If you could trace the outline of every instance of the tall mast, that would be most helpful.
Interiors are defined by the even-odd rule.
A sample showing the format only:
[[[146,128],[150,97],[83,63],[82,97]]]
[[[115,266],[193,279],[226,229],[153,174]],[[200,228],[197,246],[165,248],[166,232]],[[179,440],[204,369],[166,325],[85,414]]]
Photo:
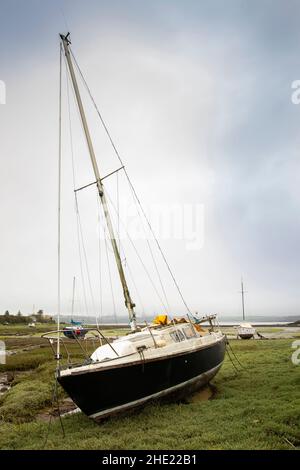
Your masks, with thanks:
[[[59,128],[58,155],[58,194],[57,231],[58,229],[57,236],[57,349],[56,353],[57,367],[57,372],[59,372],[59,367],[61,355],[60,352],[60,325],[61,303],[61,181],[62,159],[62,128],[61,124],[62,112],[62,55],[62,47],[60,43],[60,56],[59,79],[59,114],[58,119]]]
[[[73,319],[74,312],[74,308],[75,294],[75,288],[76,278],[74,275],[73,280],[72,298],[71,313],[71,319]]]
[[[135,305],[132,301],[129,291],[123,268],[116,240],[104,190],[98,167],[90,134],[78,86],[74,70],[69,46],[70,42],[68,33],[66,36],[60,35],[63,45],[68,66],[69,71],[73,86],[80,114],[90,156],[96,181],[98,192],[103,209],[107,226],[117,266],[125,300],[125,304],[129,314],[130,324],[132,331],[136,331],[136,316],[134,310]]]
[[[241,277],[241,288],[242,302],[242,306],[243,320],[245,320],[245,314],[244,299],[244,292],[245,294],[243,280]]]

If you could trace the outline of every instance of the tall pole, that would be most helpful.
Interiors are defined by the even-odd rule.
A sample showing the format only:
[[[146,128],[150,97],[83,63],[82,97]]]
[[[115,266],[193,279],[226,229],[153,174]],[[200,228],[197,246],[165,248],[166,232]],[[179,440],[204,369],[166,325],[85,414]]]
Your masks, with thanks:
[[[243,280],[241,277],[241,287],[242,303],[242,308],[243,316],[243,320],[245,320],[245,314],[244,299],[244,295],[245,291],[244,290]]]
[[[56,353],[57,367],[57,372],[59,372],[60,358],[61,358],[60,351],[60,325],[61,303],[61,179],[62,157],[62,128],[61,130],[62,107],[62,47],[60,43],[60,60],[59,83],[59,125],[59,130],[58,169],[58,202],[57,239],[57,258],[58,262],[57,267],[57,349]]]
[[[72,298],[71,315],[72,320],[73,319],[74,309],[75,291],[75,288],[76,278],[74,275],[73,280]]]
[[[134,310],[135,305],[132,301],[129,291],[123,268],[118,248],[108,207],[103,185],[101,179],[89,130],[77,82],[73,66],[69,45],[70,45],[69,34],[65,35],[60,35],[63,45],[68,66],[69,71],[73,86],[80,114],[92,164],[96,180],[98,192],[102,205],[111,242],[118,270],[120,279],[122,285],[126,308],[127,308],[129,315],[131,330],[135,332],[137,328],[136,323],[136,316]]]

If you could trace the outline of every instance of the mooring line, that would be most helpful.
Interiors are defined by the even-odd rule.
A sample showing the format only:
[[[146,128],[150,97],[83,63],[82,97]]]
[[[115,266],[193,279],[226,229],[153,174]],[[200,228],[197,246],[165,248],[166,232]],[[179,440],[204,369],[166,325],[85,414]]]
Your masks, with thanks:
[[[234,363],[234,362],[231,357],[229,350],[227,347],[227,344],[226,346],[226,351],[231,362],[236,372],[237,373],[241,371],[236,367],[236,365]]]
[[[59,401],[57,393],[57,378],[55,378],[55,379],[52,396],[52,412],[54,409],[54,402],[56,402],[62,431],[63,437],[64,439],[65,437],[65,432],[63,424],[60,410]],[[47,431],[46,437],[44,443],[42,447],[44,450],[47,443],[49,437],[51,424],[52,422],[53,415],[51,414],[50,414]]]
[[[228,339],[227,338],[226,336],[228,347],[229,345],[230,350],[237,362],[240,366],[242,369],[246,370],[246,368],[242,365],[237,356],[233,350],[231,345],[230,344]]]

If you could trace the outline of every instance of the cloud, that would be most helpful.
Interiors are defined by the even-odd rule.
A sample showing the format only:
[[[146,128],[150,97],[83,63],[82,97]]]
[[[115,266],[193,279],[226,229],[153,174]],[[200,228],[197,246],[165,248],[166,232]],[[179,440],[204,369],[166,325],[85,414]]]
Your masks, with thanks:
[[[219,310],[223,314],[238,313],[241,308],[237,290],[242,273],[248,286],[252,313],[263,314],[299,313],[297,287],[299,280],[297,241],[299,237],[299,198],[298,127],[300,107],[291,103],[291,84],[299,75],[297,43],[299,39],[297,19],[300,8],[298,2],[223,2],[129,1],[101,2],[90,0],[88,9],[82,1],[63,1],[64,19],[59,3],[29,1],[1,2],[4,22],[1,34],[3,74],[0,78],[7,83],[7,105],[0,107],[1,141],[1,179],[0,192],[3,229],[0,235],[3,268],[0,279],[4,294],[0,305],[2,309],[30,311],[33,303],[52,312],[56,307],[56,251],[58,32],[71,28],[73,49],[145,206],[158,203],[205,204],[205,244],[198,252],[187,251],[184,239],[161,242],[191,307],[202,312]],[[73,275],[80,277],[78,261],[66,99],[64,87],[63,292],[63,309],[69,311]],[[80,195],[92,284],[98,306],[97,221],[97,213],[94,191]],[[102,173],[106,174],[119,166],[82,88],[90,126]],[[71,108],[77,180],[79,186],[94,180],[74,104]],[[142,284],[143,271],[127,245],[132,258],[131,272],[137,272],[137,286],[143,294],[143,302],[151,311],[161,309],[161,304],[148,281]],[[123,314],[124,306],[116,273],[111,263],[117,307]],[[105,282],[104,304],[107,312],[113,309],[104,256]],[[167,280],[173,310],[182,311],[180,300]],[[116,194],[116,179],[107,183],[110,194]],[[139,244],[142,253],[151,264],[147,249]],[[120,178],[120,189],[126,187]],[[160,265],[165,280],[167,274]]]

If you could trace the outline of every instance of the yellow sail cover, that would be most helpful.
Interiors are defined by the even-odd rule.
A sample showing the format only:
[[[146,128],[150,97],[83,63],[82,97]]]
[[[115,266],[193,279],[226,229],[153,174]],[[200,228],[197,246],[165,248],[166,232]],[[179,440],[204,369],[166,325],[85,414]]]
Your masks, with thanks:
[[[157,315],[153,321],[154,324],[162,325],[166,325],[170,324],[169,319],[168,321],[168,316],[166,315]]]

